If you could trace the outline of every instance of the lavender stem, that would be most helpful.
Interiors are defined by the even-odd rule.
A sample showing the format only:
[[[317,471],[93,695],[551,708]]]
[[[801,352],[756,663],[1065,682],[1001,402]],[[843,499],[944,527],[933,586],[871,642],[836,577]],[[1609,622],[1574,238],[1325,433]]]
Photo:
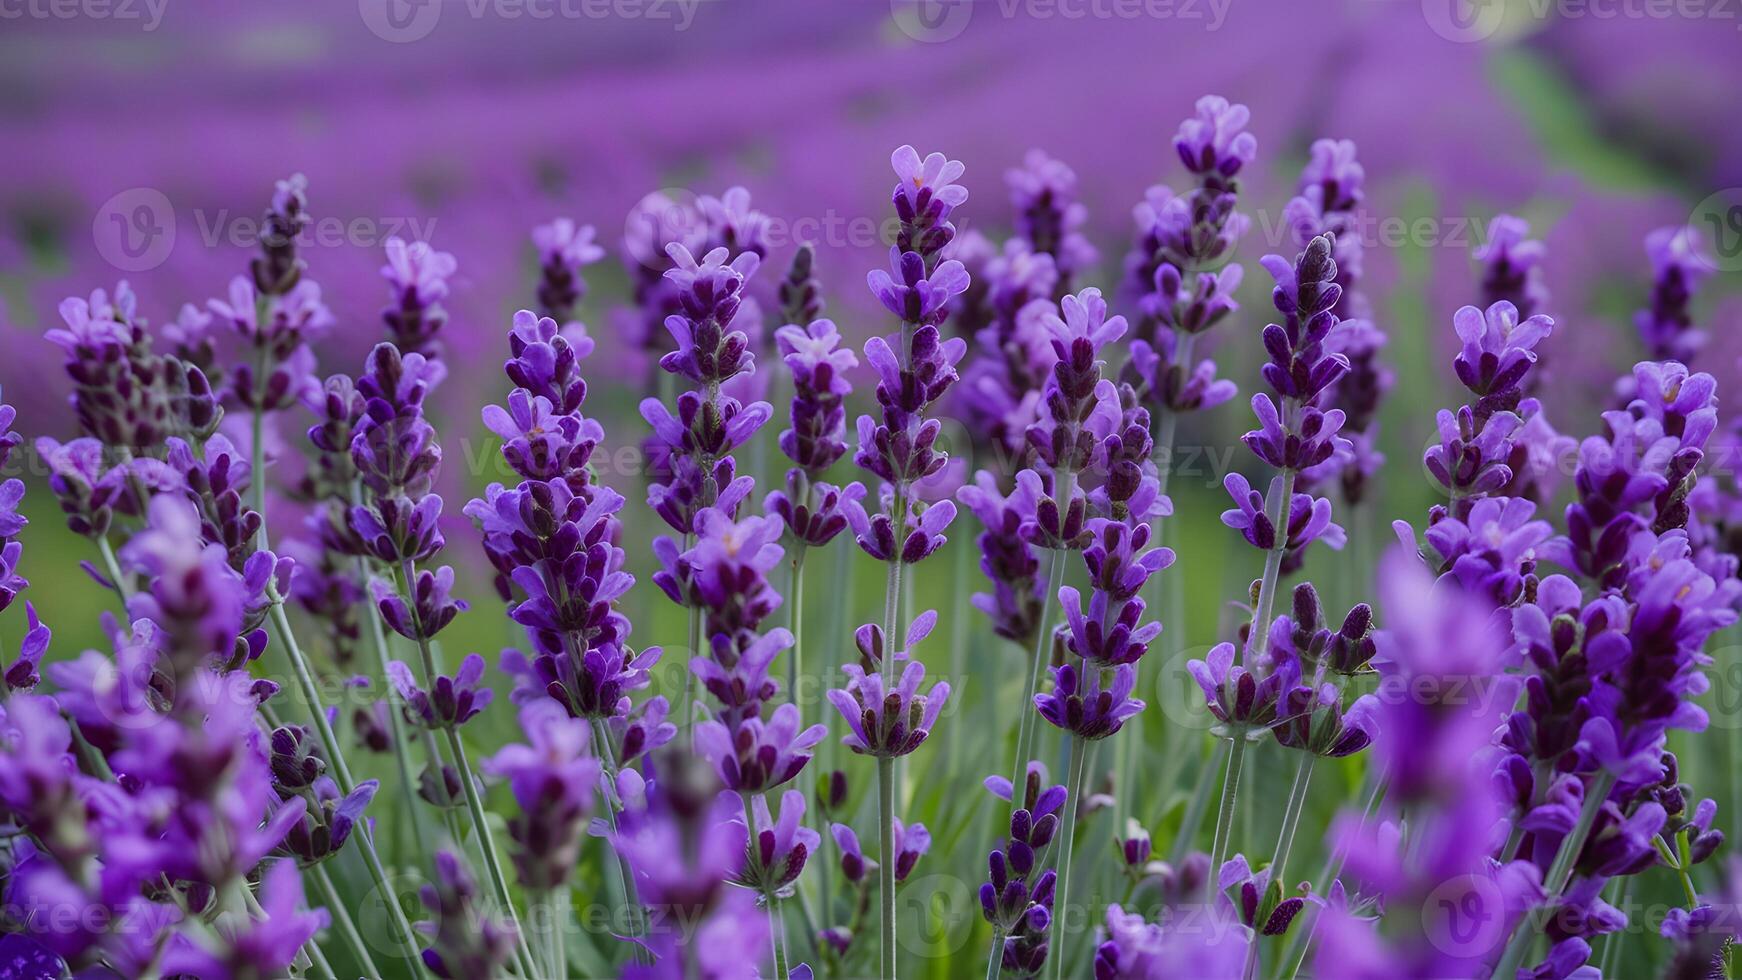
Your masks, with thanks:
[[[765,903],[773,947],[775,980],[785,980],[789,973],[784,924],[782,918],[780,898],[769,894]]]
[[[1254,607],[1248,644],[1254,657],[1263,655],[1268,645],[1268,629],[1283,557],[1288,547],[1288,516],[1296,475],[1293,470],[1285,470],[1270,486],[1272,499],[1267,499],[1267,510],[1276,535],[1276,541],[1266,554],[1258,597]]]
[[[407,816],[414,827],[421,824],[415,804],[416,783],[411,776],[411,770],[406,748],[407,742],[403,719],[403,699],[394,685],[387,681],[387,664],[391,660],[384,625],[378,608],[374,602],[364,602],[371,628],[378,669],[389,705],[388,715],[393,753],[400,782],[400,797]],[[364,582],[368,579],[367,559],[359,557],[357,563]]]
[[[1225,771],[1225,775],[1211,855],[1210,870],[1205,881],[1206,889],[1213,895],[1215,882],[1221,866],[1229,851],[1233,820],[1246,749],[1245,731],[1234,732]]]
[[[367,945],[363,939],[348,908],[343,902],[325,864],[316,864],[310,869],[329,906],[332,917],[342,935],[351,948],[366,975],[381,976],[380,972],[373,960]]]
[[[96,540],[107,572],[124,608],[131,599],[133,591],[120,569],[116,555],[106,535],[101,535]]]
[[[1051,945],[1052,951],[1053,975],[1056,980],[1062,980],[1066,955],[1065,920],[1069,918],[1070,902],[1069,888],[1071,879],[1075,833],[1087,757],[1090,750],[1088,743],[1079,736],[1073,734],[1070,738],[1071,765],[1067,783],[1066,809],[1059,829],[1060,857],[1056,891],[1057,901],[1057,914],[1053,916]],[[1013,799],[1019,792],[1013,789]]]
[[[610,880],[621,900],[628,937],[638,963],[645,962],[645,950],[639,941],[642,934],[642,911],[631,871],[621,856],[615,853],[615,846],[607,848],[615,855],[615,875]],[[606,817],[613,838],[618,832],[617,812],[619,805],[614,789],[617,784],[617,769],[611,758],[612,752],[608,729],[603,719],[593,717],[592,725],[603,776],[607,790],[604,794]]]
[[[528,945],[509,892],[486,817],[486,813],[462,742],[454,728],[446,728],[445,732],[474,825],[479,844],[496,899],[501,905],[509,925],[515,934],[518,954],[529,967],[536,963]]]
[[[1271,881],[1282,881],[1295,837],[1303,811],[1313,769],[1317,756],[1309,751],[1303,751],[1284,811],[1276,852],[1271,864]]]
[[[877,763],[879,786],[879,818],[881,854],[878,871],[881,916],[880,929],[880,980],[895,980],[896,937],[894,876],[896,861],[894,833],[893,757],[879,755]]]
[[[1033,738],[1037,724],[1032,720],[1035,714],[1034,699],[1039,690],[1040,679],[1046,663],[1050,658],[1049,641],[1051,637],[1049,622],[1056,585],[1062,576],[1065,553],[1065,549],[1054,549],[1049,560],[1048,575],[1042,595],[1042,606],[1036,624],[1036,641],[1028,686],[1020,709],[1018,739],[1015,764],[1012,771],[1013,807],[1018,806],[1016,789],[1024,785],[1028,764],[1031,760]]]
[[[1558,901],[1570,879],[1575,862],[1582,850],[1614,782],[1614,776],[1604,770],[1598,773],[1587,788],[1578,821],[1570,834],[1563,839],[1544,881],[1545,908]],[[1515,927],[1501,959],[1492,975],[1497,978],[1514,976],[1537,936],[1541,924],[1538,915],[1526,913]]]
[[[355,788],[355,783],[326,716],[325,707],[306,660],[297,643],[284,607],[284,600],[270,579],[267,586],[272,621],[279,634],[310,710],[314,730],[331,763],[342,794],[349,795]],[[357,826],[360,847],[375,884],[389,907],[397,936],[415,969],[420,971],[422,962],[414,934],[402,908],[392,898],[394,893],[375,847],[373,833],[366,821]]]
[[[251,472],[250,487],[253,497],[253,509],[261,518],[256,540],[257,550],[268,550],[270,546],[266,519],[265,492],[264,411],[256,410],[251,417]]]

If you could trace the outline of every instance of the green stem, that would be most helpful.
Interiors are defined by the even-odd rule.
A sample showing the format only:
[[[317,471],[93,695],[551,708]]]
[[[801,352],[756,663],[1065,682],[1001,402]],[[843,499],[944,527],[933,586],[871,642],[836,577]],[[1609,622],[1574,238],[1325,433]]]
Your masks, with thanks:
[[[1588,788],[1578,821],[1570,834],[1563,839],[1544,882],[1546,898],[1542,908],[1551,913],[1567,885],[1578,857],[1614,782],[1614,777],[1606,772],[1599,772]],[[1497,978],[1514,976],[1534,942],[1542,923],[1538,915],[1526,914],[1516,926],[1493,975]]]
[[[1271,881],[1282,883],[1293,843],[1304,808],[1312,772],[1317,756],[1309,751],[1303,751],[1289,797],[1286,804],[1276,852],[1271,864]]]
[[[312,724],[331,765],[342,795],[349,795],[355,788],[355,783],[327,718],[325,707],[306,660],[299,648],[284,608],[284,599],[269,581],[270,615],[288,656],[312,717]],[[415,970],[420,970],[422,963],[414,933],[397,901],[375,847],[372,831],[365,820],[358,824],[357,833],[361,852],[384,902],[389,908],[397,936]]]
[[[805,677],[802,668],[804,583],[803,570],[806,553],[804,545],[796,545],[790,565],[791,572],[790,599],[790,623],[794,641],[788,666],[788,697],[795,705],[801,702],[800,682]]]
[[[1623,928],[1608,935],[1605,940],[1602,954],[1599,963],[1599,975],[1605,977],[1617,976],[1613,969],[1613,964],[1618,960],[1629,929]],[[1628,914],[1631,892],[1636,876],[1624,876],[1620,879],[1621,883],[1619,901],[1615,906],[1624,914]]]
[[[607,789],[604,802],[607,820],[613,840],[607,844],[607,850],[614,858],[614,875],[610,880],[622,902],[621,910],[625,918],[625,927],[638,963],[645,962],[646,952],[639,939],[642,934],[642,910],[632,872],[624,858],[617,853],[614,841],[618,831],[617,813],[620,802],[616,799],[617,771],[613,757],[615,753],[605,721],[596,717],[591,719],[597,756],[600,761]]]
[[[1089,745],[1074,733],[1071,738],[1071,767],[1067,782],[1066,810],[1059,829],[1060,857],[1057,885],[1055,892],[1057,912],[1053,917],[1051,945],[1054,980],[1064,977],[1064,962],[1067,958],[1065,946],[1067,939],[1065,921],[1070,918],[1070,886],[1077,819]]]
[[[694,663],[702,654],[703,630],[702,608],[693,602],[687,608],[687,639],[689,648],[683,681],[681,700],[677,706],[679,725],[681,732],[679,742],[686,746],[690,744],[690,733],[694,718]],[[687,551],[695,545],[693,533],[685,533],[683,550]]]
[[[482,801],[462,742],[455,730],[449,727],[445,732],[474,826],[492,887],[510,926],[516,934],[520,954],[529,966],[535,963],[521,927],[496,850]]]
[[[347,906],[343,901],[324,863],[314,865],[311,872],[327,903],[332,917],[340,933],[352,950],[359,965],[368,976],[381,976],[381,972],[374,962],[368,948]]]
[[[421,828],[422,822],[415,804],[417,785],[411,774],[408,752],[409,740],[406,735],[403,717],[403,699],[396,688],[388,679],[387,667],[391,659],[384,624],[377,605],[372,601],[365,601],[378,669],[387,701],[392,750],[400,785],[400,799],[407,820],[413,828]],[[368,587],[369,571],[366,558],[359,557],[357,562],[364,589]],[[431,758],[430,762],[440,774],[439,759]]]
[[[1288,532],[1286,526],[1288,509],[1295,483],[1295,472],[1286,469],[1271,487],[1272,500],[1267,501],[1267,514],[1276,532],[1276,542],[1266,553],[1259,593],[1254,609],[1248,644],[1255,660],[1267,649],[1270,617],[1280,576],[1280,566],[1287,549]]]
[[[1001,972],[1003,951],[1005,946],[1006,936],[1004,929],[994,925],[992,940],[990,945],[986,975],[987,980],[997,980]]]
[[[1246,749],[1245,731],[1235,731],[1229,752],[1213,841],[1210,867],[1206,882],[1207,892],[1213,896],[1220,868],[1228,853],[1233,826],[1233,820]]]
[[[336,978],[338,975],[329,962],[316,941],[312,939],[304,945],[304,953],[309,957],[314,970],[318,971],[316,975],[328,978]]]
[[[775,980],[786,980],[789,974],[784,925],[781,913],[781,903],[778,897],[771,894],[766,897],[765,904],[768,916],[774,957]]]
[[[547,931],[546,950],[553,976],[567,976],[566,940],[565,931],[557,897],[559,889],[551,889],[545,893],[544,904],[547,912],[545,927]]]
[[[881,756],[877,759],[881,857],[878,870],[881,918],[880,925],[880,980],[894,980],[896,973],[896,911],[894,874],[897,857],[895,853],[894,828],[893,757]]]
[[[1033,742],[1038,724],[1034,719],[1037,712],[1034,702],[1045,667],[1050,658],[1052,600],[1064,568],[1065,549],[1053,549],[1049,560],[1048,574],[1042,596],[1042,605],[1036,624],[1036,638],[1028,685],[1020,706],[1018,736],[1015,761],[1012,770],[1012,809],[1021,808],[1028,765],[1032,758]]]
[[[100,535],[96,539],[105,567],[114,588],[121,599],[124,611],[133,594],[133,590],[129,580],[122,573],[114,550],[106,535]]]

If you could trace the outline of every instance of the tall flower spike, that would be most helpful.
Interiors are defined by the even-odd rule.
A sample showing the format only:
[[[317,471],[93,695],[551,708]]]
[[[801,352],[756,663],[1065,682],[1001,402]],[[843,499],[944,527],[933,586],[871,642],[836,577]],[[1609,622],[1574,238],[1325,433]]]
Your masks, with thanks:
[[[522,885],[529,890],[541,891],[562,886],[579,862],[582,833],[595,796],[601,770],[598,761],[589,755],[589,726],[584,720],[573,718],[552,700],[535,700],[520,711],[520,726],[528,742],[509,744],[482,764],[485,774],[507,781],[521,812],[509,821],[508,831],[516,846],[512,856]]]
[[[533,229],[532,239],[539,258],[540,278],[537,290],[540,317],[548,317],[559,323],[566,323],[586,294],[587,285],[581,273],[583,268],[604,258],[604,249],[595,243],[595,231],[592,225],[578,225],[571,219],[563,217]]]
[[[385,244],[387,263],[380,271],[393,291],[393,304],[382,311],[391,340],[402,353],[417,353],[429,357],[438,357],[442,349],[437,337],[447,320],[447,312],[439,303],[449,292],[448,281],[457,270],[457,262],[452,254],[435,250],[425,242],[408,243],[397,237],[391,237]]]
[[[1038,149],[1031,149],[1025,156],[1022,167],[1007,170],[1005,177],[1017,219],[1018,231],[1035,252],[1052,255],[1059,277],[1057,289],[1061,294],[1070,291],[1073,277],[1094,265],[1098,258],[1095,248],[1079,230],[1087,219],[1087,210],[1077,199],[1077,176],[1069,166]]]
[[[1511,303],[1522,318],[1528,318],[1544,310],[1549,300],[1541,266],[1547,251],[1542,242],[1528,238],[1530,230],[1528,222],[1508,214],[1499,214],[1489,224],[1487,241],[1474,252],[1474,259],[1483,266],[1480,283],[1484,308],[1503,301]]]
[[[1656,229],[1647,236],[1645,246],[1654,273],[1649,307],[1636,313],[1635,322],[1651,359],[1690,362],[1705,345],[1706,333],[1695,327],[1690,307],[1694,291],[1716,266],[1715,261],[1703,254],[1705,245],[1687,225]]]
[[[819,479],[846,452],[844,398],[852,391],[845,374],[859,363],[850,349],[840,348],[841,337],[830,320],[814,320],[805,328],[792,323],[776,331],[776,341],[794,380],[794,393],[789,415],[790,427],[779,434],[780,449],[796,464],[787,473],[785,491],[770,491],[766,501],[767,513],[780,516],[792,538],[802,546],[823,546],[848,526],[844,506],[863,497],[865,488],[856,482],[840,488]]]

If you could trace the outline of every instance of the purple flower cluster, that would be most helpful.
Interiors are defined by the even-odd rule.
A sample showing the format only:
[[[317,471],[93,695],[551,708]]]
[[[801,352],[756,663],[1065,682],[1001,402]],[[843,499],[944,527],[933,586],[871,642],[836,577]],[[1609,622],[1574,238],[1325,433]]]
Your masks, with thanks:
[[[1152,186],[1134,212],[1139,234],[1126,260],[1125,297],[1142,312],[1135,328],[1123,376],[1162,427],[1160,451],[1172,453],[1172,426],[1179,415],[1213,408],[1236,396],[1234,383],[1217,378],[1215,360],[1205,357],[1194,360],[1201,337],[1239,308],[1233,297],[1243,279],[1243,267],[1228,260],[1250,220],[1238,210],[1239,174],[1257,155],[1257,139],[1244,129],[1251,115],[1247,108],[1213,95],[1198,100],[1194,117],[1183,121],[1173,141],[1177,154],[1196,182],[1183,196],[1162,185]]]
[[[703,196],[691,201],[661,192],[650,193],[637,204],[626,224],[621,258],[632,285],[634,308],[617,312],[623,334],[649,356],[663,349],[669,318],[682,312],[684,285],[670,274],[681,266],[673,247],[691,255],[706,255],[723,247],[731,255],[751,254],[758,261],[768,256],[768,216],[752,208],[749,191],[742,187],[732,187],[719,197]],[[739,327],[748,337],[761,333],[761,312],[755,300],[748,300]]]
[[[999,958],[1001,968],[1018,976],[1038,976],[1047,958],[1057,873],[1041,866],[1054,838],[1061,831],[1059,811],[1066,801],[1066,788],[1056,785],[1043,787],[1046,777],[1045,768],[1036,762],[1028,768],[1022,796],[1009,820],[1009,835],[988,854],[989,877],[978,889],[982,913],[995,930],[994,956]],[[1011,786],[1001,776],[987,780],[994,793],[1009,801]]]
[[[1653,271],[1650,306],[1635,313],[1635,324],[1651,360],[1691,362],[1705,345],[1706,334],[1695,326],[1690,302],[1700,284],[1716,267],[1714,260],[1703,253],[1704,245],[1686,225],[1656,229],[1646,237],[1645,246]]]
[[[321,338],[335,322],[322,299],[320,286],[305,276],[306,264],[299,254],[299,239],[313,222],[308,210],[306,178],[298,174],[278,183],[263,223],[260,254],[251,261],[251,274],[233,279],[225,299],[212,299],[207,305],[213,317],[240,342],[242,349],[231,369],[225,396],[226,403],[258,414],[291,408],[317,388],[314,353],[308,344]]]
[[[1455,374],[1474,398],[1455,412],[1438,412],[1439,444],[1430,446],[1423,458],[1425,468],[1448,496],[1449,505],[1435,505],[1429,513],[1425,556],[1439,574],[1454,576],[1501,608],[1529,600],[1535,585],[1535,563],[1552,530],[1546,522],[1535,519],[1534,496],[1544,488],[1534,475],[1543,472],[1544,454],[1560,454],[1562,438],[1550,427],[1539,401],[1523,396],[1536,360],[1535,347],[1552,331],[1553,321],[1540,313],[1520,322],[1515,306],[1503,299],[1483,311],[1466,305],[1452,319],[1462,346],[1452,362]],[[1403,542],[1414,545],[1414,530],[1399,521],[1394,526]]]
[[[519,311],[508,334],[511,355],[503,370],[513,384],[505,409],[492,405],[483,411],[484,423],[503,437],[502,458],[522,480],[512,488],[494,483],[464,510],[478,525],[511,619],[527,631],[532,657],[515,650],[504,651],[500,667],[516,679],[514,700],[523,706],[522,719],[530,739],[556,739],[562,727],[531,711],[532,706],[550,697],[574,718],[602,721],[615,744],[595,747],[611,765],[626,764],[675,736],[675,727],[665,722],[669,706],[662,696],[634,706],[630,694],[646,687],[662,652],[657,646],[638,653],[629,646],[630,621],[614,607],[634,584],[620,541],[622,496],[597,482],[587,463],[604,434],[601,426],[582,412],[587,392],[579,364],[594,348],[579,321],[560,327],[554,319]]]
[[[604,249],[595,243],[595,229],[590,225],[578,225],[570,218],[558,218],[548,224],[536,227],[531,234],[539,259],[540,277],[537,289],[538,316],[566,324],[587,293],[587,284],[580,270],[604,258]]]
[[[676,290],[677,310],[664,322],[678,346],[659,360],[664,371],[697,386],[678,395],[675,414],[657,398],[643,400],[640,411],[653,430],[652,448],[655,479],[648,489],[648,503],[676,533],[696,535],[699,511],[714,507],[730,519],[751,489],[749,477],[737,477],[732,452],[746,442],[772,415],[771,405],[760,401],[745,405],[721,387],[754,370],[753,340],[735,321],[746,300],[743,289],[761,261],[755,252],[744,252],[729,261],[726,247],[715,248],[698,261],[683,246],[670,247],[674,266],[665,274]]]
[[[436,338],[446,324],[448,313],[439,303],[449,292],[448,280],[458,270],[454,255],[432,249],[426,242],[408,243],[394,236],[385,243],[387,262],[380,271],[392,289],[393,304],[383,310],[383,319],[387,326],[391,342],[403,353],[416,353],[431,358],[439,357],[441,350]]]
[[[1329,349],[1348,360],[1348,370],[1326,395],[1326,404],[1345,413],[1342,433],[1350,442],[1350,450],[1303,474],[1306,485],[1337,477],[1347,503],[1358,505],[1385,457],[1376,450],[1378,407],[1395,382],[1393,372],[1378,359],[1389,338],[1371,319],[1371,305],[1359,289],[1364,246],[1359,219],[1364,197],[1365,174],[1352,141],[1320,139],[1314,143],[1300,179],[1299,194],[1284,208],[1284,216],[1298,247],[1305,248],[1318,236],[1329,238],[1339,296],[1332,309],[1340,321],[1328,339]]]
[[[1482,265],[1480,284],[1483,309],[1502,301],[1511,303],[1521,318],[1528,319],[1548,307],[1550,297],[1543,279],[1542,264],[1547,254],[1543,243],[1528,238],[1530,231],[1528,222],[1506,213],[1496,216],[1489,225],[1487,241],[1474,252],[1474,259]]]
[[[846,376],[859,362],[850,349],[841,347],[841,338],[833,322],[817,318],[804,327],[792,322],[776,331],[776,342],[795,383],[789,418],[791,426],[779,434],[780,449],[796,464],[787,471],[785,491],[775,490],[767,494],[767,513],[778,516],[799,548],[824,546],[847,527],[846,506],[863,498],[865,489],[857,482],[841,487],[820,480],[827,470],[846,453],[844,400],[852,390]]]
[[[1146,604],[1140,595],[1150,576],[1172,565],[1175,553],[1165,548],[1148,548],[1150,525],[1097,518],[1088,524],[1089,542],[1082,552],[1092,591],[1086,605],[1077,589],[1060,585],[1057,595],[1069,623],[1064,648],[1077,659],[1054,668],[1054,691],[1035,695],[1035,704],[1042,717],[1055,726],[1091,742],[1117,733],[1126,720],[1143,710],[1144,702],[1130,697],[1136,683],[1137,664],[1162,629],[1160,622],[1142,622]]]
[[[68,402],[83,435],[128,454],[150,454],[172,434],[200,440],[216,429],[222,413],[204,370],[207,366],[156,353],[147,323],[137,315],[137,299],[126,281],[119,283],[112,297],[99,289],[88,298],[70,297],[58,308],[64,327],[50,329],[44,336],[63,351],[65,371],[74,386]]]
[[[1346,861],[1344,878],[1360,888],[1322,910],[1315,930],[1319,971],[1361,977],[1484,975],[1498,953],[1496,941],[1526,902],[1541,896],[1541,871],[1526,861],[1492,862],[1497,825],[1503,830],[1504,804],[1491,778],[1490,734],[1516,695],[1516,681],[1500,672],[1507,643],[1504,630],[1485,600],[1433,578],[1400,549],[1385,558],[1380,577],[1381,599],[1391,629],[1377,636],[1382,679],[1378,713],[1378,758],[1389,788],[1377,815],[1346,810],[1332,826],[1327,840]],[[1370,911],[1376,902],[1386,909],[1420,909],[1420,916],[1375,918]],[[1408,814],[1408,846],[1404,844],[1401,819]],[[1472,921],[1489,924],[1472,934]]]

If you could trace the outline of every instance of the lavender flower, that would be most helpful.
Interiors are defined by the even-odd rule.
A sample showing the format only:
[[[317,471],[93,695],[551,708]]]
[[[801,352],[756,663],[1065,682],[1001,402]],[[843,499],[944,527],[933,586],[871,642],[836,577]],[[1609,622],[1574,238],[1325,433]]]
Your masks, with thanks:
[[[1038,975],[1047,958],[1056,876],[1052,870],[1037,867],[1060,828],[1058,811],[1065,801],[1066,789],[1056,785],[1034,794],[1040,782],[1031,776],[1029,797],[1013,811],[1009,825],[1009,835],[988,854],[989,877],[978,889],[982,915],[993,925],[997,941],[992,953],[1004,969],[1028,976]]]
[[[565,324],[586,294],[587,285],[581,274],[583,268],[604,258],[604,249],[594,243],[595,231],[592,225],[578,225],[570,218],[558,218],[550,223],[536,227],[532,233],[532,239],[539,256],[540,276],[537,292],[539,307],[538,316]]]
[[[430,690],[426,692],[418,687],[409,667],[399,660],[388,663],[388,679],[395,687],[404,703],[406,720],[414,726],[449,729],[459,727],[482,711],[493,699],[493,691],[479,686],[484,670],[484,658],[474,653],[466,656],[455,676],[435,676]]]
[[[931,838],[929,831],[921,824],[905,825],[898,818],[895,822],[895,855],[894,879],[901,883],[910,876],[918,861],[930,848]],[[843,824],[836,823],[831,826],[831,834],[841,854],[839,862],[844,875],[849,882],[857,883],[863,880],[869,871],[878,868],[878,863],[864,854],[857,836],[851,828]]]
[[[1489,225],[1487,241],[1474,252],[1474,259],[1483,265],[1481,278],[1482,306],[1486,308],[1503,301],[1511,303],[1521,318],[1529,319],[1548,305],[1549,298],[1541,267],[1547,251],[1541,242],[1529,239],[1529,223],[1508,213],[1496,216]]]
[[[1463,975],[1484,971],[1497,953],[1497,942],[1444,942],[1453,915],[1492,916],[1501,926],[1513,920],[1518,909],[1541,894],[1541,873],[1527,862],[1491,862],[1492,828],[1505,811],[1485,768],[1483,751],[1502,707],[1516,696],[1505,688],[1483,699],[1451,694],[1459,685],[1509,683],[1497,673],[1506,638],[1499,630],[1481,627],[1492,622],[1487,603],[1454,587],[1433,585],[1431,576],[1403,552],[1386,557],[1379,581],[1391,631],[1381,637],[1381,654],[1386,664],[1380,706],[1378,752],[1391,788],[1376,820],[1350,810],[1336,821],[1329,837],[1347,861],[1346,875],[1391,908],[1420,908],[1422,917],[1369,919],[1347,905],[1326,907],[1315,932],[1319,969],[1365,977]],[[1411,846],[1405,851],[1395,818],[1408,808]]]
[[[1021,536],[1023,527],[1034,523],[1041,491],[1040,476],[1027,469],[1018,474],[1016,487],[1007,495],[999,493],[993,474],[983,470],[976,474],[974,485],[961,487],[956,497],[981,521],[985,529],[977,539],[981,570],[991,583],[993,592],[973,594],[970,602],[991,619],[996,635],[1032,647],[1041,614],[1042,594],[1047,585],[1040,575],[1040,563],[1033,547]]]
[[[590,739],[587,722],[570,717],[560,706],[546,699],[529,703],[520,711],[520,726],[529,741],[507,745],[482,764],[485,774],[508,781],[521,813],[509,821],[509,833],[516,845],[513,858],[522,886],[539,892],[563,886],[579,859],[583,830],[600,776],[600,764],[587,754]]]
[[[457,270],[457,262],[451,253],[436,251],[425,242],[407,243],[393,236],[384,245],[388,263],[380,271],[393,291],[394,303],[383,311],[391,342],[403,353],[416,353],[431,358],[439,357],[442,348],[436,338],[446,323],[448,314],[439,303],[449,292],[448,280]]]
[[[745,864],[737,879],[740,884],[771,897],[788,897],[794,892],[794,885],[812,854],[820,848],[821,838],[817,831],[803,825],[805,806],[803,794],[789,789],[781,798],[778,819],[772,818],[766,795],[749,796],[751,813],[745,815],[746,826],[750,828],[750,843]]]
[[[614,606],[632,587],[635,578],[623,569],[628,558],[620,546],[622,496],[595,482],[586,462],[603,429],[581,413],[587,390],[577,367],[593,346],[578,325],[559,328],[554,320],[521,311],[514,318],[505,372],[515,385],[509,404],[536,404],[543,412],[555,412],[558,431],[567,433],[562,450],[542,453],[505,442],[503,456],[524,478],[514,489],[493,484],[464,510],[480,527],[502,598],[510,602],[509,617],[526,629],[535,654],[530,661],[516,650],[503,653],[502,668],[517,677],[516,700],[524,703],[549,695],[575,717],[606,720],[608,729],[619,728],[618,762],[640,755],[659,740],[667,702],[659,697],[645,703],[652,725],[642,728],[629,694],[650,685],[650,671],[663,654],[657,647],[637,653],[628,646],[630,623]],[[506,415],[486,408],[485,422]]]
[[[947,681],[939,681],[923,695],[919,689],[924,680],[925,667],[917,661],[910,661],[902,671],[899,683],[886,690],[881,676],[873,671],[869,673],[854,664],[843,665],[842,669],[849,679],[845,688],[828,690],[827,696],[851,729],[841,742],[857,753],[883,758],[893,758],[911,753],[928,737],[952,689]]]
[[[1053,725],[1086,741],[1098,740],[1116,734],[1127,720],[1144,710],[1145,702],[1129,697],[1136,684],[1135,667],[1127,663],[1113,668],[1113,682],[1104,688],[1100,671],[1067,663],[1054,669],[1054,691],[1035,695],[1035,704],[1042,717]]]
[[[1703,244],[1686,226],[1656,229],[1647,236],[1645,246],[1654,274],[1649,308],[1636,312],[1635,323],[1651,359],[1690,362],[1704,346],[1705,333],[1694,326],[1690,305],[1694,291],[1715,266],[1714,262],[1703,255]]]
[[[791,426],[779,435],[780,449],[796,464],[786,473],[787,491],[770,491],[766,503],[768,513],[779,516],[800,547],[825,545],[847,527],[846,504],[864,497],[864,486],[854,483],[840,488],[819,479],[846,451],[844,399],[852,390],[844,375],[859,363],[851,351],[839,348],[840,336],[831,320],[814,320],[805,328],[792,323],[775,332],[777,343],[794,380],[794,394],[789,417]]]
[[[511,926],[490,917],[481,910],[478,885],[458,855],[448,850],[438,850],[435,855],[436,880],[420,889],[420,899],[433,918],[417,925],[430,939],[430,946],[421,953],[424,963],[436,976],[453,980],[457,978],[498,975],[513,956],[515,940]]]
[[[800,730],[799,708],[788,702],[777,707],[767,723],[758,717],[749,717],[731,729],[719,721],[701,722],[695,729],[696,750],[713,765],[727,788],[743,794],[764,794],[793,779],[812,758],[811,750],[827,735],[827,728],[819,723]]]
[[[1035,253],[1051,255],[1058,274],[1057,293],[1069,293],[1074,276],[1093,266],[1098,258],[1098,253],[1078,229],[1087,221],[1087,210],[1077,199],[1077,176],[1069,166],[1038,149],[1031,149],[1025,156],[1022,167],[1006,171],[1005,179],[1017,218],[1018,231]]]

